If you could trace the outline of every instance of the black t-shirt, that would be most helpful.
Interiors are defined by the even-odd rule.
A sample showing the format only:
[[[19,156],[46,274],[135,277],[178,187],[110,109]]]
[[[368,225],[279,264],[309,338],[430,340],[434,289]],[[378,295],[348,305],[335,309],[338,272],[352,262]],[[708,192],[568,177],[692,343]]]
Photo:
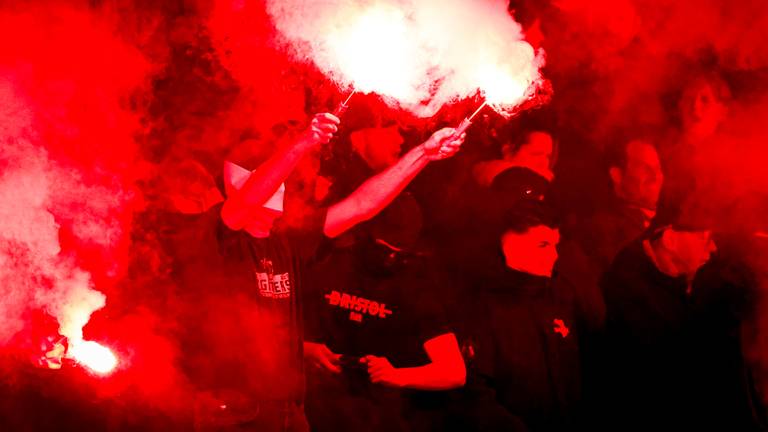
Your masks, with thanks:
[[[313,268],[306,299],[307,317],[307,340],[324,343],[335,353],[357,356],[371,355],[387,357],[395,368],[422,366],[430,361],[422,345],[434,337],[450,332],[438,293],[443,282],[434,268],[410,268],[391,276],[382,277],[368,274],[355,263],[357,258],[352,250],[341,250],[333,253]]]
[[[322,234],[325,212],[320,210],[308,220],[312,222],[302,230],[284,228],[277,222],[268,238],[255,238],[244,231],[232,231],[221,221],[219,204],[196,219],[193,238],[187,238],[177,256],[184,257],[176,262],[175,274],[180,286],[181,336],[184,356],[182,360],[197,389],[210,391],[242,401],[300,401],[303,396],[301,315],[298,298],[302,285],[304,263],[313,252]]]
[[[578,345],[571,306],[568,301],[562,300],[554,292],[550,279],[505,269],[497,276],[495,286],[477,287],[475,304],[470,307],[471,313],[463,335],[467,340],[471,362],[469,391],[475,391],[480,387],[488,386],[495,391],[497,401],[512,414],[519,417],[530,430],[563,430],[573,425],[573,416],[580,392]]]
[[[395,368],[422,366],[430,362],[422,344],[433,338],[450,332],[442,307],[443,298],[439,294],[444,285],[437,272],[425,263],[415,264],[390,276],[372,275],[361,268],[358,257],[352,250],[336,250],[313,268],[311,286],[306,293],[306,340],[326,344],[332,352],[356,358],[367,355],[386,357]],[[423,392],[412,390],[399,390],[371,383],[364,365],[360,368],[345,367],[342,374],[333,376],[322,373],[308,373],[307,415],[314,430],[369,430],[386,431],[409,430],[407,423],[416,417],[415,410],[434,409],[435,404],[439,404],[442,392]]]

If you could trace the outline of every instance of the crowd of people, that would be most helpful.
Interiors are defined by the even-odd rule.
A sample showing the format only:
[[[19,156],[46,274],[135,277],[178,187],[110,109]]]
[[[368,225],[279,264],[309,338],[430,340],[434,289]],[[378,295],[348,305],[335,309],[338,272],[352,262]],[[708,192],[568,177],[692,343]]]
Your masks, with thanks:
[[[622,129],[605,148],[602,173],[611,190],[598,207],[584,214],[566,213],[555,202],[557,129],[540,125],[497,136],[496,158],[463,162],[461,173],[442,183],[439,172],[470,138],[445,127],[411,148],[398,125],[378,119],[345,134],[343,143],[333,140],[343,121],[329,113],[315,115],[304,133],[286,133],[274,148],[244,141],[224,161],[219,187],[189,187],[207,176],[204,168],[188,161],[176,175],[189,181],[176,187],[168,206],[181,214],[163,236],[178,296],[171,308],[181,319],[178,336],[185,354],[182,365],[196,389],[192,423],[197,430],[314,431],[512,431],[597,430],[762,430],[765,426],[760,390],[744,346],[752,322],[758,284],[745,252],[765,247],[764,226],[727,226],[717,205],[707,194],[707,180],[696,166],[701,149],[716,144],[719,127],[728,112],[728,86],[713,74],[690,82],[679,103],[681,123],[673,132]],[[335,162],[327,146],[343,146],[347,154],[344,163]],[[431,164],[420,189],[411,184]]]

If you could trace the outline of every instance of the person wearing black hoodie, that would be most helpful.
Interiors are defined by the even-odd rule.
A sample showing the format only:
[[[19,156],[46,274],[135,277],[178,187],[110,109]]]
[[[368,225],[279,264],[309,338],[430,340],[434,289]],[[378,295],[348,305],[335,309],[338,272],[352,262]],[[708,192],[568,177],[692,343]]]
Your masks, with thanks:
[[[526,430],[533,431],[566,430],[574,428],[574,415],[580,392],[579,363],[577,337],[574,331],[572,307],[558,292],[552,282],[552,270],[557,258],[558,231],[550,212],[542,202],[524,202],[507,211],[498,230],[498,245],[489,261],[495,275],[476,288],[475,308],[469,315],[463,347],[469,362],[468,403],[479,400],[490,389],[494,398],[475,406],[473,419],[467,422],[471,430]],[[490,409],[495,403],[504,408],[506,415]],[[498,416],[492,421],[488,419],[489,414]]]

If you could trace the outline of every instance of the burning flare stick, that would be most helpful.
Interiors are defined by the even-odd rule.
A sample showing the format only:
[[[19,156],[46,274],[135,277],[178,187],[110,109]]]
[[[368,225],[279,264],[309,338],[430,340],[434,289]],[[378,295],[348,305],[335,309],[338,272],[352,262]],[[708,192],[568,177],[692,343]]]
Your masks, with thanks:
[[[515,106],[510,115],[515,115],[525,110],[538,108],[546,104],[551,100],[553,93],[551,82],[547,80],[543,80],[539,87],[535,89],[532,95],[522,102]],[[473,120],[489,103],[487,99],[484,99],[484,101],[476,110],[473,114],[465,118],[457,127],[455,132],[455,136],[459,136],[466,131],[471,124]],[[490,106],[495,109],[494,105]]]
[[[457,127],[454,134],[457,137],[464,133],[471,124],[473,120],[487,104],[487,101],[484,101],[476,111],[470,116],[465,118]]]
[[[347,111],[349,102],[353,96],[357,91],[357,89],[354,89],[343,102],[342,102],[333,110],[332,114],[338,118],[340,118]],[[330,143],[326,143],[322,148],[321,153],[321,158],[324,160],[328,160],[332,158],[333,154]]]
[[[333,113],[334,116],[339,117],[343,115],[346,111],[348,108],[348,104],[352,97],[357,91],[357,89],[354,89],[344,101],[337,106]]]
[[[83,340],[76,341],[68,340],[68,349],[65,345],[66,338],[61,336],[53,345],[52,349],[46,352],[44,356],[40,359],[40,364],[51,369],[59,369],[62,367],[63,359],[69,359],[100,375],[106,375],[112,372],[118,364],[118,360],[115,354],[108,348],[96,342]]]
[[[71,344],[66,356],[71,358],[80,364],[97,373],[103,375],[107,374],[113,371],[117,365],[118,361],[114,353],[108,348],[94,341],[80,341],[72,345]]]

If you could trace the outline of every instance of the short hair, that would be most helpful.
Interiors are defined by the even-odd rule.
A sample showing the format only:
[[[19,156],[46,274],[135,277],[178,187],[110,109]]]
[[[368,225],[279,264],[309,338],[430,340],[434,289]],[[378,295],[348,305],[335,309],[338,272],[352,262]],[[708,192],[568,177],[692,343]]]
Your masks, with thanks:
[[[557,221],[554,212],[550,206],[543,202],[531,201],[522,201],[503,213],[501,224],[501,234],[511,231],[518,234],[523,234],[535,227],[540,226],[545,226],[554,229],[558,228]]]
[[[731,101],[732,95],[730,88],[726,81],[719,73],[710,71],[698,74],[685,85],[680,96],[679,105],[689,101],[695,94],[705,86],[709,86],[712,90],[714,95],[719,102],[726,104]]]
[[[677,231],[687,231],[692,232],[712,230],[716,227],[716,218],[720,209],[719,203],[701,189],[697,189],[689,192],[687,196],[683,197],[677,201],[673,201],[669,200],[661,205],[658,210],[656,216],[652,222],[651,227],[656,229],[670,227]]]
[[[528,142],[531,134],[536,132],[545,133],[551,136],[553,141],[553,163],[558,143],[556,137],[552,131],[557,129],[554,114],[551,110],[532,110],[522,112],[511,120],[503,124],[498,130],[500,146],[499,148],[500,156],[503,156],[503,148],[508,147],[513,154],[518,152],[523,145]]]
[[[554,146],[556,145],[554,137],[548,130],[542,129],[528,129],[523,131],[519,131],[515,133],[508,133],[508,138],[502,145],[502,149],[507,146],[513,155],[520,151],[522,147],[530,142],[531,136],[535,133],[541,133],[549,135],[552,139],[553,143],[553,152],[555,151]],[[502,155],[503,157],[503,150]]]
[[[658,139],[654,133],[647,129],[640,129],[642,130],[632,133],[625,131],[616,132],[609,142],[604,154],[606,167],[608,169],[615,167],[623,170],[626,168],[628,160],[628,154],[627,150],[630,143],[639,142],[647,143],[656,149],[656,143]]]
[[[529,200],[538,201],[544,200],[549,195],[550,187],[550,183],[548,179],[526,167],[513,166],[504,170],[495,177],[491,183],[490,190],[494,198],[498,198],[499,203],[506,203],[513,206],[519,201]]]

